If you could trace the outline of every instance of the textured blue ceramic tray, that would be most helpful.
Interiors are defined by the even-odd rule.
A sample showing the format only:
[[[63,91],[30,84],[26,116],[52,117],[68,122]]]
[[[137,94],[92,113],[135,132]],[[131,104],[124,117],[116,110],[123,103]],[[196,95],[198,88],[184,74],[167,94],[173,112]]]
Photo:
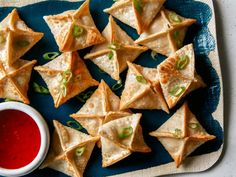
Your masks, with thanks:
[[[190,108],[208,132],[216,136],[216,139],[205,144],[197,149],[191,156],[194,156],[218,151],[223,143],[223,130],[218,121],[215,120],[212,114],[218,107],[221,91],[221,81],[208,56],[211,51],[215,50],[216,45],[216,41],[208,28],[208,24],[212,17],[213,11],[207,4],[191,0],[167,0],[165,7],[171,9],[183,16],[197,19],[197,24],[190,27],[184,44],[193,43],[196,54],[196,67],[197,71],[203,78],[208,88],[200,89],[192,93],[186,98],[189,102]],[[138,111],[144,113],[141,122],[146,142],[153,150],[151,153],[145,154],[134,153],[129,157],[108,168],[101,168],[101,151],[96,147],[93,152],[84,174],[85,177],[103,176],[107,176],[124,173],[130,171],[139,170],[166,164],[173,161],[169,154],[165,150],[159,142],[155,138],[148,136],[148,133],[156,129],[164,123],[176,110],[178,105],[169,115],[162,111]],[[83,2],[50,1],[46,1],[18,8],[17,9],[21,17],[26,23],[30,27],[36,31],[43,32],[45,35],[41,41],[36,45],[22,58],[31,60],[36,58],[39,66],[48,62],[42,58],[43,53],[59,50],[52,35],[48,27],[42,17],[46,15],[59,13],[71,9],[77,9]],[[28,94],[31,102],[31,106],[37,109],[44,117],[49,125],[51,133],[53,131],[52,120],[56,119],[65,124],[70,119],[68,115],[79,110],[82,104],[78,99],[74,98],[69,101],[58,109],[54,109],[53,101],[50,95],[37,94],[33,90],[32,83],[35,81],[43,85],[45,85],[39,74],[33,71]],[[113,0],[91,0],[90,7],[93,18],[99,30],[102,31],[108,22],[108,15],[103,13],[103,9],[112,5]],[[155,67],[166,58],[160,55],[154,61],[151,56],[151,51],[147,51],[140,56],[135,62],[144,66],[151,67]],[[86,63],[93,77],[99,81],[103,78],[110,86],[117,83],[104,73],[100,73],[98,67],[94,65],[91,61],[86,60]],[[38,170],[26,176],[31,177],[60,177],[64,177],[64,174],[48,169]],[[129,27],[117,21],[120,26],[134,39],[138,37],[137,33]],[[0,22],[11,10],[15,7],[0,7]],[[82,58],[90,50],[89,48],[78,52]],[[122,73],[122,78],[124,82],[126,71]],[[116,92],[117,96],[121,94],[122,88]],[[92,88],[94,91],[96,88]]]

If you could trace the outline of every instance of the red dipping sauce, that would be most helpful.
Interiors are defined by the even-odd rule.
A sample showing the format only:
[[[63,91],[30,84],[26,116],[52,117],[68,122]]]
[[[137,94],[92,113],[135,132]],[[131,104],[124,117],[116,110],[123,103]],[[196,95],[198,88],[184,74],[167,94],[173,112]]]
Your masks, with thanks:
[[[27,114],[18,110],[4,110],[0,112],[0,167],[8,169],[15,169],[23,167],[32,162],[39,152],[41,141],[39,128],[33,119]]]

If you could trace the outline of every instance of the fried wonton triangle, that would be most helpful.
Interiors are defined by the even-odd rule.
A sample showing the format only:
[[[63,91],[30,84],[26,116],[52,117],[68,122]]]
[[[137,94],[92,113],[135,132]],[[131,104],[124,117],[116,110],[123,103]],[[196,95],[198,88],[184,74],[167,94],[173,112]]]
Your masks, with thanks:
[[[201,77],[196,73],[195,68],[195,56],[194,54],[193,45],[191,44],[185,46],[179,50],[174,54],[161,63],[158,67],[159,76],[160,80],[161,87],[166,101],[170,109],[174,107],[183,97],[192,91],[205,86],[205,85]]]
[[[169,111],[161,90],[158,76],[158,72],[157,69],[153,68],[146,68],[136,64],[128,63],[129,69],[126,78],[125,87],[122,93],[121,97],[120,108],[121,110],[130,108],[139,109],[161,109],[168,113]]]
[[[150,135],[158,138],[158,139],[166,149],[175,161],[177,168],[179,167],[185,158],[201,145],[210,140],[215,139],[215,136],[211,135],[209,135],[201,125],[194,115],[189,109],[187,103],[183,103],[185,104],[169,119],[158,129],[155,131],[150,133]]]
[[[14,64],[14,65],[8,67],[1,62],[0,63],[0,98],[7,98],[12,100],[24,102],[24,103],[29,104],[29,100],[27,96],[28,86],[29,81],[31,76],[32,69],[34,65],[36,62],[36,60],[30,61],[19,59]]]
[[[105,39],[102,36],[96,27],[90,13],[89,6],[89,0],[86,0],[80,7],[78,10],[72,10],[64,12],[60,14],[54,15],[44,16],[44,20],[45,20],[54,36],[60,51],[63,52],[74,51],[88,47],[97,44],[104,42]]]
[[[133,62],[141,53],[147,50],[147,48],[136,45],[133,41],[115,22],[111,16],[109,18],[109,22],[102,34],[106,38],[106,42],[102,44],[94,46],[90,53],[88,54],[83,58],[88,59],[89,59],[93,62],[100,68],[111,76],[113,79],[118,80],[120,79],[119,74],[124,71],[127,67],[127,61]]]
[[[18,59],[22,56],[29,50],[43,37],[43,33],[35,32],[26,25],[20,18],[18,14],[16,9],[14,9],[0,24],[0,60],[10,66],[11,65]]]
[[[96,142],[99,138],[97,137],[91,137],[91,136],[71,128],[63,125],[57,121],[53,121],[55,129],[53,138],[52,143],[50,147],[50,149],[45,161],[43,163],[40,168],[41,169],[48,167],[61,172],[70,176],[77,177],[83,177],[83,174],[92,152]]]
[[[142,133],[142,129],[139,123],[142,115],[140,114],[130,114],[125,116],[118,112],[117,114],[123,116],[121,117],[115,116],[116,113],[112,113],[112,117],[115,118],[102,125],[99,130],[99,135],[101,136],[102,156],[103,160],[102,161],[102,166],[105,167],[109,166],[125,158],[131,154],[133,152],[141,152],[146,153],[151,151],[151,150],[146,144],[144,141]]]
[[[111,111],[118,111],[119,109],[120,100],[119,97],[114,94],[110,89],[106,83],[102,80],[97,89],[93,94],[86,102],[80,110],[76,113],[71,115],[71,117],[78,121],[88,132],[89,134],[93,136],[97,136],[99,128],[103,123],[105,116]]]
[[[77,53],[78,52],[65,52],[67,53],[63,53],[55,59],[42,66],[38,66],[34,68],[35,70],[39,72],[43,79],[46,83],[53,98],[55,107],[59,107],[60,105],[64,103],[71,98],[77,95],[85,90],[90,87],[98,85],[98,82],[92,78],[86,66],[82,60]]]
[[[175,12],[164,9],[156,16],[156,17],[147,30],[143,33],[141,35],[135,42],[135,43],[143,45],[156,52],[166,56],[170,56],[172,54],[177,50],[183,46],[183,42],[188,28],[190,26],[197,21],[194,19],[185,18],[175,13]]]
[[[140,34],[146,29],[147,29],[152,21],[158,13],[163,5],[165,1],[166,0],[120,0],[116,2],[109,8],[104,10],[104,12],[108,13],[115,17],[124,23],[128,25],[137,30],[138,34]]]

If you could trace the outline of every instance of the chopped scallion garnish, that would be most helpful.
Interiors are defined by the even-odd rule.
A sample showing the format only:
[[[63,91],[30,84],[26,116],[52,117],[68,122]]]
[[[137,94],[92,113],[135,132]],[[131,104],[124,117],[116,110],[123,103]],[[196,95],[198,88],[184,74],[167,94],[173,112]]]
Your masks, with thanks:
[[[3,34],[0,33],[0,44],[5,42],[5,36],[4,38]]]
[[[188,127],[192,129],[198,129],[200,127],[199,123],[188,123]]]
[[[188,55],[181,55],[183,56],[179,57],[179,59],[176,63],[176,68],[177,70],[181,70],[185,69],[189,62],[189,59]]]
[[[3,101],[7,102],[12,101],[16,101],[10,98],[7,98]]]
[[[29,41],[25,40],[17,40],[16,43],[17,46],[20,47],[26,47],[31,43]]]
[[[140,75],[141,76],[136,76],[136,80],[140,83],[145,84],[147,84],[147,82],[144,77]]]
[[[42,86],[35,82],[33,82],[33,88],[35,92],[45,94],[49,94],[49,90],[46,88]]]
[[[73,75],[70,69],[67,70],[60,74],[61,76],[60,84],[60,88],[61,92],[60,93],[65,97],[67,94],[67,85],[69,81],[70,81]]]
[[[108,54],[108,58],[110,61],[113,57],[113,52],[109,52]]]
[[[58,55],[59,57],[59,53],[57,52],[47,52],[49,53],[45,53],[43,56],[44,59],[48,60],[52,60],[56,58]]]
[[[157,52],[153,51],[152,50],[151,55],[152,59],[156,61],[157,60],[157,56],[158,56]]]
[[[83,103],[85,103],[87,99],[91,97],[91,95],[95,92],[91,91],[86,92],[88,93],[82,93],[76,96],[77,100],[78,99]]]
[[[133,3],[136,10],[140,13],[144,12],[143,11],[143,9],[142,5],[141,0],[133,0]]]
[[[80,147],[76,149],[75,154],[77,156],[82,156],[86,149],[86,147]]]
[[[83,34],[84,30],[82,27],[75,24],[74,25],[72,31],[73,29],[73,36],[75,37],[79,37]]]
[[[75,129],[79,131],[83,129],[83,128],[78,122],[74,121],[67,121],[66,124],[70,127]]]
[[[121,129],[118,134],[118,138],[120,139],[124,139],[132,135],[133,131],[133,129],[130,125],[130,127],[126,127]]]
[[[181,17],[174,12],[170,12],[172,13],[169,13],[169,19],[171,23],[178,23],[182,22],[182,21]]]
[[[121,80],[118,80],[120,81],[116,81],[118,82],[112,86],[112,90],[115,91],[120,89],[123,85]]]
[[[112,42],[112,43],[108,45],[108,49],[114,50],[118,50],[121,49],[121,44],[119,42],[115,41]]]
[[[182,87],[178,85],[174,86],[170,92],[169,91],[170,95],[177,97],[181,96],[186,89],[185,87]]]
[[[173,136],[176,138],[181,138],[182,132],[182,130],[177,128],[178,129],[175,129],[174,133],[173,131]]]

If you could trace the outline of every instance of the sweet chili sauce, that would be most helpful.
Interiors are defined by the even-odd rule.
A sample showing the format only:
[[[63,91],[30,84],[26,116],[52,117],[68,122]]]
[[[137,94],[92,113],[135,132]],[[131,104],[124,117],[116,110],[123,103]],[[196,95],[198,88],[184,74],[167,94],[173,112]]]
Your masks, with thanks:
[[[33,119],[27,114],[21,111],[9,109],[10,110],[6,110],[0,111],[0,167],[8,169],[15,169],[23,167],[32,162],[39,152],[41,141],[39,128]]]

